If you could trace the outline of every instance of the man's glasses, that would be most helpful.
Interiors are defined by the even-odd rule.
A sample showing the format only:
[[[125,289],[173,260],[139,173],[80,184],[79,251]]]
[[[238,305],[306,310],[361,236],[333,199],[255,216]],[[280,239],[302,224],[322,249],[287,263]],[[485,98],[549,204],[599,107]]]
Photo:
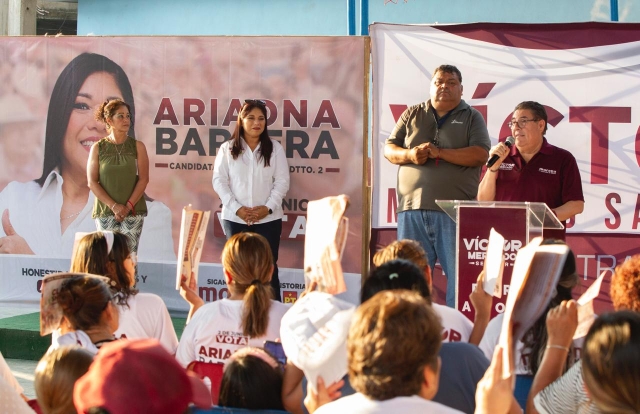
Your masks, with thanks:
[[[266,106],[266,101],[259,99],[245,99],[245,104],[253,105]]]
[[[512,129],[517,125],[518,127],[522,129],[526,127],[526,123],[529,122],[534,122],[540,120],[538,119],[520,119],[522,120],[515,121],[511,121],[508,123],[508,127]]]

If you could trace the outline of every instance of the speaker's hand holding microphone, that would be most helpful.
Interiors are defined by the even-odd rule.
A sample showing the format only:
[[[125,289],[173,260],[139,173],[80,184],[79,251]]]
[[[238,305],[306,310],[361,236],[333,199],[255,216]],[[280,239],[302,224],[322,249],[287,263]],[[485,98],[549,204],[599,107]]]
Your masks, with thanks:
[[[510,152],[510,148],[512,147],[515,142],[515,138],[511,136],[503,143],[499,143],[490,150],[490,157],[486,164],[488,169],[493,172],[497,172],[498,168],[491,168],[499,161],[498,167],[503,160],[507,157]]]

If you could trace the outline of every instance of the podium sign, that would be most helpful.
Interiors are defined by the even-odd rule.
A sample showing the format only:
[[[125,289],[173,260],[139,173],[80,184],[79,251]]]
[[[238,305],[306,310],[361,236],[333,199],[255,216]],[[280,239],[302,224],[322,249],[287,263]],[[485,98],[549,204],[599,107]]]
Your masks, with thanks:
[[[483,268],[491,228],[493,228],[505,238],[504,254],[505,258],[505,266],[502,281],[502,298],[494,298],[491,317],[503,312],[514,262],[518,249],[528,243],[526,227],[515,224],[525,222],[527,213],[526,209],[506,209],[478,207],[480,208],[462,208],[459,212],[459,223],[465,223],[465,226],[457,226],[457,265],[458,273],[456,299],[456,308],[463,312],[470,320],[474,320],[474,311],[468,297],[471,293],[479,275]],[[496,221],[496,217],[502,218]]]
[[[494,298],[491,317],[503,312],[514,262],[518,250],[532,239],[542,235],[543,229],[563,229],[562,225],[548,207],[543,203],[515,202],[490,202],[437,200],[438,205],[456,222],[457,239],[456,250],[457,273],[456,294],[456,308],[465,314],[470,320],[474,320],[474,311],[469,298],[479,275],[483,268],[491,227],[503,236],[505,240],[504,250],[505,264],[502,281],[502,298]]]

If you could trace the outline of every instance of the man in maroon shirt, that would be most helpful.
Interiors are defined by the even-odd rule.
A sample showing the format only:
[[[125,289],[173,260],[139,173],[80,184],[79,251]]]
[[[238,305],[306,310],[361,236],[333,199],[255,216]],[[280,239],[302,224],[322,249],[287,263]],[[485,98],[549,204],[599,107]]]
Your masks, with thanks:
[[[532,101],[525,101],[516,106],[509,126],[515,139],[515,146],[510,149],[501,142],[490,150],[490,157],[497,153],[499,159],[492,167],[488,168],[479,186],[478,201],[517,201],[544,202],[552,209],[560,221],[564,222],[583,211],[584,203],[580,173],[575,159],[571,153],[548,143],[544,135],[547,130],[547,115],[543,105]]]

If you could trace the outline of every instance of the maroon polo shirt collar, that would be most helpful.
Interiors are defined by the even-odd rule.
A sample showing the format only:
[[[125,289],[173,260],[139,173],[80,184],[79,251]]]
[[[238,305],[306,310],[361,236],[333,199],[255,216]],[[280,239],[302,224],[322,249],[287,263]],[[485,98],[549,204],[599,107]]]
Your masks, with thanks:
[[[532,157],[531,161],[540,153],[547,155],[552,155],[554,151],[553,146],[549,144],[545,137],[543,137],[543,142],[541,147],[539,151]],[[519,167],[526,164],[524,160],[519,151],[515,145],[511,149],[511,156],[516,157],[519,161]]]

